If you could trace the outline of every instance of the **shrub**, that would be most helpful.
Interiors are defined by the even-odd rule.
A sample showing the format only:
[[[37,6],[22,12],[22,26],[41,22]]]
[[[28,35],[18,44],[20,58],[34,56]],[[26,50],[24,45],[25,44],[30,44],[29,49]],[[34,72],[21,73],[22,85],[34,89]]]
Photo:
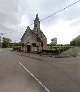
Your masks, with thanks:
[[[20,51],[20,46],[15,46],[14,45],[13,50],[17,50]]]

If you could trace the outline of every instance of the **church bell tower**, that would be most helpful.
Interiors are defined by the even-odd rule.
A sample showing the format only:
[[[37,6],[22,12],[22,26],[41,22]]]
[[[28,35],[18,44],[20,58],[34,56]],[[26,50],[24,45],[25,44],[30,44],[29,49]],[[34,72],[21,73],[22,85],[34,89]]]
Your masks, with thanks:
[[[34,21],[34,30],[36,34],[38,34],[40,30],[40,23],[39,18],[37,13],[35,20]]]

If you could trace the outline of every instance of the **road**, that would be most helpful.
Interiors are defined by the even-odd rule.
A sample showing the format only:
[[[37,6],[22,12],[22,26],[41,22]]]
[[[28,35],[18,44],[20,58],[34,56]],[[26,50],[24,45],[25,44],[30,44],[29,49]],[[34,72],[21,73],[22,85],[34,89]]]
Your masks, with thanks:
[[[80,92],[80,59],[79,57],[73,58],[58,58],[43,56],[32,54],[18,53],[20,52],[11,51],[8,49],[0,49],[0,92],[50,92]]]

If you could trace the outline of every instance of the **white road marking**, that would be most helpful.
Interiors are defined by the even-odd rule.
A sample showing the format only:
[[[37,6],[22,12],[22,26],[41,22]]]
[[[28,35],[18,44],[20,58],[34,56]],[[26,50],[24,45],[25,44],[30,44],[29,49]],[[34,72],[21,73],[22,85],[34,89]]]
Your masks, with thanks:
[[[39,78],[38,80],[34,75],[34,74],[31,73],[20,61],[19,64],[31,75],[42,87],[47,91],[45,92],[50,92],[50,91],[45,85],[44,86],[40,80],[39,82]]]

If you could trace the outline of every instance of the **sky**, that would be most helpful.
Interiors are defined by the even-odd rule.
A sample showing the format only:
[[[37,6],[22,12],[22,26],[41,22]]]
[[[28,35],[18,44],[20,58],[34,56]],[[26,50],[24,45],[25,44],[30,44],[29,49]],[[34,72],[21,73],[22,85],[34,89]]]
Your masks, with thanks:
[[[26,30],[27,26],[28,26],[34,22],[34,19],[37,13],[38,13],[39,18],[40,20],[61,9],[79,0],[0,0],[0,36],[3,37],[9,37],[12,41],[13,42],[20,42],[20,40],[22,36]],[[50,43],[52,38],[56,37],[58,41],[58,44],[69,44],[72,39],[73,39],[79,35],[80,35],[80,2],[76,4],[63,11],[60,12],[55,15],[48,18],[40,22],[40,27],[44,34],[46,35],[48,43]],[[33,28],[33,25],[30,25],[31,29]],[[3,36],[2,34],[3,32]]]

